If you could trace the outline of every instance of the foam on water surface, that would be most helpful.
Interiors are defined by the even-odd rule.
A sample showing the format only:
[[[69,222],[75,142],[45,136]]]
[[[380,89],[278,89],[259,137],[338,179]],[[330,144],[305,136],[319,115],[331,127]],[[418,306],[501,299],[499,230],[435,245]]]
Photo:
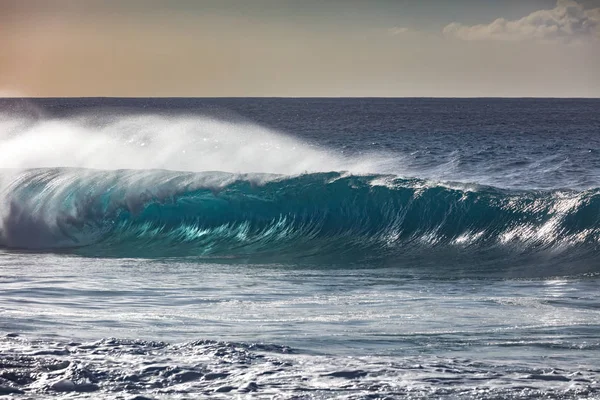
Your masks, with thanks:
[[[324,399],[333,398],[354,399],[379,398],[428,399],[432,398],[499,399],[593,399],[600,393],[597,366],[583,365],[574,370],[538,367],[517,361],[506,364],[488,363],[457,357],[406,357],[401,359],[390,357],[343,357],[309,354],[293,348],[268,344],[220,342],[204,340],[180,344],[134,340],[106,339],[94,342],[31,342],[18,337],[0,338],[2,372],[0,376],[0,394],[65,398],[112,398],[115,394],[128,399],[173,399],[194,397],[217,398],[246,397]]]

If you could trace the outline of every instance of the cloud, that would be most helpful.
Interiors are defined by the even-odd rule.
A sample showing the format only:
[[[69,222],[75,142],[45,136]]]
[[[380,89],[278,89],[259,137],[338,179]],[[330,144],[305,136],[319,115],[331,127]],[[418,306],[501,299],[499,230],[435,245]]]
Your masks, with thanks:
[[[411,32],[411,31],[409,28],[405,27],[394,27],[388,29],[388,34],[395,36],[396,35],[400,35]]]
[[[600,40],[600,8],[586,9],[576,1],[570,0],[558,0],[556,7],[550,10],[542,10],[536,11],[518,20],[512,21],[500,18],[489,24],[484,24],[469,26],[454,22],[446,26],[443,30],[444,35],[470,41],[485,40],[516,41],[534,40],[570,42],[584,40]]]

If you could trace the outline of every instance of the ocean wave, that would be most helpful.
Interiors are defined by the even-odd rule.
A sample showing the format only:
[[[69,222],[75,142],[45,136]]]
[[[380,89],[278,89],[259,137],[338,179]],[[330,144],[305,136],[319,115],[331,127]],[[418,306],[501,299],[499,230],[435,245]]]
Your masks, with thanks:
[[[49,168],[21,171],[6,171],[2,174],[0,246],[13,249],[40,250],[68,249],[77,253],[98,256],[160,257],[165,256],[232,257],[259,257],[283,260],[310,258],[344,259],[357,261],[378,260],[396,261],[413,256],[421,257],[436,252],[455,256],[476,255],[479,260],[531,256],[582,258],[596,265],[600,230],[600,190],[515,191],[475,185],[438,183],[389,175],[356,175],[340,172],[316,173],[293,176],[269,174],[235,174],[223,172],[178,172],[162,170],[124,170],[110,171],[72,168]]]

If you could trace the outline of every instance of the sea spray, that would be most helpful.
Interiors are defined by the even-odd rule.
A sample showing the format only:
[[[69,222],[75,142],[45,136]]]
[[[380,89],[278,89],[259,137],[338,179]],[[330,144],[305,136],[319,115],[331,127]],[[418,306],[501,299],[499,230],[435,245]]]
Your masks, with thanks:
[[[326,149],[317,148],[284,134],[252,123],[228,122],[209,117],[173,115],[121,115],[108,118],[98,115],[88,114],[66,118],[49,118],[0,114],[0,168],[17,169],[47,167],[72,167],[110,170],[121,169],[167,169],[181,171],[223,171],[237,173],[253,172],[287,174],[292,175],[306,172],[349,171],[357,173],[382,172],[380,167],[392,157],[380,154],[349,159],[334,154]]]

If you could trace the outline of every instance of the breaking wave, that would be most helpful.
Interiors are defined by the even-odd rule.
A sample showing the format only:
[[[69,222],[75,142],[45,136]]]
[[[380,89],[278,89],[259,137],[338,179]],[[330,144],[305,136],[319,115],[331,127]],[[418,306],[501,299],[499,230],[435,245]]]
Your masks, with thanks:
[[[391,154],[356,154],[351,157],[302,142],[266,128],[242,122],[226,122],[205,117],[145,115],[83,115],[62,119],[12,115],[0,116],[0,247],[32,251],[65,251],[83,255],[106,257],[193,257],[237,259],[252,262],[324,262],[344,264],[374,262],[395,265],[457,265],[462,267],[487,269],[528,264],[553,273],[558,269],[544,269],[547,262],[570,272],[598,272],[600,228],[600,189],[580,190],[511,190],[479,185],[404,178],[398,156]]]
[[[34,250],[68,249],[77,253],[99,256],[170,257],[184,256],[270,259],[281,261],[305,258],[366,261],[373,260],[398,262],[413,256],[421,258],[441,254],[457,256],[474,255],[482,262],[488,257],[494,260],[527,256],[583,258],[591,269],[596,269],[600,228],[600,190],[577,191],[518,191],[463,184],[441,184],[418,179],[406,179],[389,175],[355,175],[338,172],[304,174],[296,176],[265,174],[237,174],[222,172],[178,172],[162,170],[123,170],[111,171],[67,168],[31,169],[4,175],[2,221],[0,225],[0,245],[7,248]]]

